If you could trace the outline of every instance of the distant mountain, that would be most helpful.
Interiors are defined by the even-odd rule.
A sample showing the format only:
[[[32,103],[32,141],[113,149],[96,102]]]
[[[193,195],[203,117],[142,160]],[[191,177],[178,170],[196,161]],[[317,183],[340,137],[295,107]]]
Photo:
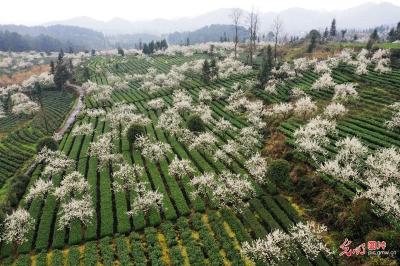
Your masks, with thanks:
[[[322,29],[329,25],[332,19],[336,17],[338,28],[349,28],[364,29],[386,24],[391,25],[397,23],[400,19],[400,7],[390,3],[367,3],[350,9],[331,11],[318,11],[299,8],[291,8],[278,13],[274,12],[260,13],[261,25],[261,31],[269,31],[273,20],[278,14],[284,21],[284,27],[286,32],[291,33],[297,33],[306,32],[314,28]],[[87,17],[80,17],[62,21],[50,22],[45,25],[61,24],[89,28],[108,34],[121,34],[144,33],[160,35],[174,32],[193,31],[208,25],[217,24],[231,24],[230,14],[232,9],[227,8],[213,11],[196,17],[171,20],[163,19],[159,19],[143,21],[129,21],[124,19],[116,18],[106,22],[92,19]]]
[[[194,31],[186,32],[177,32],[169,34],[167,38],[168,43],[175,44],[186,44],[188,39],[191,44],[202,43],[206,42],[231,41],[234,39],[235,33],[235,27],[232,25],[209,25],[211,26],[206,26]],[[240,27],[238,31],[238,36],[240,41],[248,37],[248,32],[245,27]]]
[[[107,39],[105,38],[103,33],[94,31],[95,30],[75,26],[57,25],[50,26],[46,27],[42,26],[37,26],[31,27],[19,25],[0,25],[0,32],[13,32],[25,36],[36,38],[40,36],[46,36],[51,39],[55,39],[59,41],[61,48],[68,47],[72,47],[76,50],[82,50],[94,48],[99,49],[107,48],[108,46]]]

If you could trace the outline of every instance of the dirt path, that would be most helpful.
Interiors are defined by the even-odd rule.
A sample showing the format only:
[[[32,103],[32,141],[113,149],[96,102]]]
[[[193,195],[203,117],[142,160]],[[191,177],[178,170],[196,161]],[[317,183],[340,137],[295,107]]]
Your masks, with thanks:
[[[66,86],[74,89],[78,94],[78,101],[74,108],[69,114],[69,115],[66,119],[61,128],[56,131],[56,134],[58,134],[62,137],[65,132],[74,122],[83,105],[83,101],[84,91],[81,87],[73,84],[67,83]],[[33,170],[35,168],[36,164],[34,161],[30,166],[24,173],[25,175],[29,175]]]
[[[65,132],[72,124],[75,121],[76,117],[81,110],[83,105],[83,98],[84,92],[82,88],[82,87],[72,84],[68,83],[67,82],[66,87],[73,88],[78,94],[78,101],[74,108],[67,118],[66,119],[62,126],[56,133],[62,136]]]

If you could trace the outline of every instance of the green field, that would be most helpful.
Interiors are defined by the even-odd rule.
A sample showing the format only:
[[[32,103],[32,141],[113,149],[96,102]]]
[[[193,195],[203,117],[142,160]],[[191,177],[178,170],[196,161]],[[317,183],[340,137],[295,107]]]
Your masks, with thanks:
[[[89,144],[98,136],[110,131],[110,123],[98,117],[79,116],[73,127],[89,121],[95,128],[93,134],[84,136],[74,136],[68,131],[60,142],[60,149],[77,163],[76,170],[83,174],[91,186],[91,195],[96,211],[95,218],[87,229],[86,238],[82,236],[80,224],[76,223],[68,230],[57,230],[59,204],[53,195],[47,196],[44,200],[36,199],[29,203],[21,201],[20,206],[25,207],[35,220],[35,229],[29,233],[28,241],[18,247],[19,257],[14,260],[10,245],[1,245],[2,264],[29,265],[122,265],[254,265],[250,260],[241,255],[240,248],[243,242],[259,238],[276,229],[287,231],[291,225],[303,220],[297,212],[295,207],[272,180],[262,186],[255,183],[256,196],[249,201],[250,205],[243,213],[235,213],[228,209],[216,209],[204,200],[190,197],[192,190],[188,176],[179,181],[168,174],[168,165],[175,156],[190,160],[195,167],[196,174],[207,172],[220,173],[225,170],[240,174],[246,174],[244,154],[230,155],[234,163],[228,164],[214,159],[212,155],[205,151],[193,150],[156,126],[161,112],[152,110],[146,103],[151,99],[162,98],[168,106],[172,106],[172,90],[165,88],[155,94],[150,94],[140,89],[140,82],[129,82],[129,89],[114,91],[111,102],[107,104],[107,112],[115,103],[122,102],[133,104],[139,112],[152,120],[146,128],[146,134],[159,141],[168,143],[173,149],[159,162],[155,163],[143,157],[138,149],[131,148],[126,137],[120,130],[118,138],[114,140],[117,153],[121,153],[127,162],[143,166],[146,171],[140,178],[164,195],[162,211],[152,210],[147,217],[141,213],[129,218],[127,214],[129,198],[134,199],[133,191],[129,196],[124,192],[114,192],[111,188],[113,180],[113,166],[98,169],[98,158],[88,156]],[[357,82],[360,99],[356,105],[350,106],[350,113],[338,121],[338,135],[330,136],[332,144],[326,147],[329,157],[335,156],[337,150],[333,143],[338,137],[357,136],[372,150],[391,146],[400,147],[400,135],[385,128],[383,123],[391,117],[386,106],[400,100],[400,69],[393,65],[391,73],[379,74],[370,69],[369,74],[361,78],[354,74],[354,67],[341,65],[331,73],[335,83]],[[204,58],[204,54],[190,57],[178,56],[153,56],[151,61],[134,57],[119,58],[97,57],[89,61],[88,66],[91,71],[91,80],[99,84],[108,84],[106,71],[121,76],[128,74],[143,74],[150,66],[166,74],[173,65],[179,65],[190,60]],[[28,125],[11,135],[0,144],[1,159],[8,170],[0,178],[5,180],[29,157],[33,155],[33,143],[44,134]],[[266,105],[290,100],[290,90],[294,87],[300,87],[322,106],[332,98],[332,91],[325,90],[317,91],[309,90],[318,75],[311,71],[305,71],[301,76],[277,86],[277,94],[272,95],[258,89],[249,91],[252,97],[263,100]],[[180,85],[197,103],[199,91],[225,87],[229,93],[233,92],[233,84],[237,82],[242,84],[258,75],[255,70],[246,75],[233,75],[226,79],[219,79],[207,86],[199,76],[188,75]],[[52,130],[57,127],[71,104],[72,96],[49,91],[48,99]],[[238,130],[250,125],[244,118],[226,109],[228,103],[224,100],[213,100],[209,105],[216,120],[223,118],[227,120]],[[297,249],[301,259],[297,262],[294,255],[283,265],[337,265],[337,259],[320,254],[312,263]],[[361,184],[351,182],[337,182],[326,176],[326,182],[350,201]],[[305,122],[295,118],[291,118],[278,126],[278,130],[286,136],[287,147],[293,146],[293,131]],[[214,145],[218,147],[238,138],[237,130],[223,134],[217,133],[214,122],[207,125],[207,131],[215,135],[219,141]],[[31,186],[39,177],[44,165],[38,164],[32,174],[30,181]],[[0,122],[5,128],[18,124],[18,118],[6,118]],[[92,100],[86,97],[85,104],[87,108],[100,107]],[[52,176],[53,183],[58,185],[64,176]],[[17,157],[27,154],[24,158],[12,159],[12,153]],[[312,164],[308,157],[303,159]],[[96,71],[101,66],[102,72]],[[182,118],[187,121],[188,115]]]

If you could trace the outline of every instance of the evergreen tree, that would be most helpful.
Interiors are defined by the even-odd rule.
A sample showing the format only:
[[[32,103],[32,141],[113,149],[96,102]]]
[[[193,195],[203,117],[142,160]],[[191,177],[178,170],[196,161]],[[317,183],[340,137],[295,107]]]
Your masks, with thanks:
[[[327,40],[329,36],[328,26],[327,28],[326,26],[323,36],[324,40]]]
[[[202,71],[202,78],[205,83],[208,84],[210,81],[211,72],[209,63],[207,59],[206,59],[203,64]]]
[[[215,58],[213,58],[210,63],[210,78],[211,80],[219,78],[218,77],[218,66],[217,66]]]
[[[144,43],[143,48],[143,53],[147,55],[150,54],[148,45],[146,44],[148,43]]]
[[[118,54],[122,56],[124,56],[124,50],[120,47],[118,47],[117,50],[118,50]]]
[[[336,19],[333,19],[331,25],[330,31],[330,35],[331,37],[335,37],[336,35]]]
[[[55,72],[55,65],[53,60],[51,60],[50,63],[50,74],[54,74]]]
[[[63,60],[64,54],[64,53],[63,49],[60,49],[60,51],[58,55],[58,60],[59,62]]]
[[[393,27],[388,34],[388,40],[392,42],[396,40],[397,36],[396,31]]]
[[[374,44],[379,41],[379,37],[377,29],[374,29],[374,30],[371,34],[369,39],[367,43],[367,49],[370,50],[372,49]]]
[[[64,63],[63,60],[60,60],[57,64],[57,65],[54,77],[54,81],[57,89],[62,90],[66,82],[70,77],[70,71],[69,73],[67,64]]]
[[[268,80],[270,75],[271,70],[273,66],[273,59],[272,48],[269,44],[267,47],[267,49],[265,54],[263,57],[263,61],[260,69],[259,76],[259,80],[262,87],[264,87]]]
[[[151,41],[148,46],[149,52],[149,54],[153,54],[155,50],[155,45],[154,41]]]
[[[165,49],[163,50],[168,49],[168,45],[166,39],[163,39],[161,42],[162,48]]]
[[[374,29],[374,30],[370,36],[370,39],[376,42],[379,41],[379,37],[377,29]]]
[[[309,34],[310,42],[310,43],[307,50],[308,53],[312,53],[313,51],[316,47],[318,39],[320,39],[320,33],[316,30],[311,30]]]

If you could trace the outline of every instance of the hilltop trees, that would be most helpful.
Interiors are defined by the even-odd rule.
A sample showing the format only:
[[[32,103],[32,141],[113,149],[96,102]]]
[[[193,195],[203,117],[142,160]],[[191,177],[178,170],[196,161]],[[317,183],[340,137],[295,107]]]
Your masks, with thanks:
[[[388,40],[392,42],[397,41],[395,40],[400,40],[400,22],[398,23],[396,28],[391,28],[390,32],[388,34]]]
[[[150,43],[145,43],[143,44],[143,48],[142,52],[147,55],[155,53],[157,51],[161,50],[165,50],[169,47],[168,46],[166,39],[162,39],[164,40],[153,42],[155,41],[148,42]]]
[[[330,29],[330,33],[329,31],[331,37],[334,38],[335,38],[337,34],[336,25],[336,20],[335,17],[332,21]]]

